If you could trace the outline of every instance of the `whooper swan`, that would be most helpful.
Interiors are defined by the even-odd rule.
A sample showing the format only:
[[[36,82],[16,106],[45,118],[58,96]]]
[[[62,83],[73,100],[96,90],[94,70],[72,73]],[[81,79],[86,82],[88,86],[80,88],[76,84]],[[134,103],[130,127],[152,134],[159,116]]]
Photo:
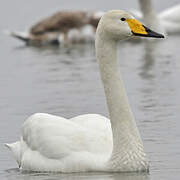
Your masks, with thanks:
[[[117,59],[117,41],[136,36],[152,37],[159,38],[163,38],[164,36],[154,32],[149,29],[136,20],[133,16],[126,12],[121,10],[113,10],[105,14],[101,19],[97,29],[96,38],[96,54],[106,97],[107,104],[110,116],[110,120],[100,115],[90,114],[82,115],[69,120],[64,118],[48,114],[38,113],[33,115],[26,120],[23,126],[21,140],[12,144],[5,144],[12,151],[17,162],[21,170],[26,171],[36,171],[61,172],[65,173],[93,171],[118,172],[148,171],[149,165],[146,155],[144,151],[143,144],[132,113],[128,101]]]

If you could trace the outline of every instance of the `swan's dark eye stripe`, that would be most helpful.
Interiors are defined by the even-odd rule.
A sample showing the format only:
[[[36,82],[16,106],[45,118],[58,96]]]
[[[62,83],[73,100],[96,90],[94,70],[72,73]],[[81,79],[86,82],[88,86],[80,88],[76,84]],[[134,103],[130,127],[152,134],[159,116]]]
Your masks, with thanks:
[[[125,21],[126,19],[125,18],[121,18],[121,21]]]

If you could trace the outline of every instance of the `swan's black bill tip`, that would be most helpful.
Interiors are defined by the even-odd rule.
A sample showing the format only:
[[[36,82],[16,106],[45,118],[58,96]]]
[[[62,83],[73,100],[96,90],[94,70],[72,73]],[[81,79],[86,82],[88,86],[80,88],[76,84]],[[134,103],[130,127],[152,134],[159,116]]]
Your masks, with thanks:
[[[146,32],[146,34],[134,33],[134,32],[132,33],[136,36],[146,37],[159,38],[165,38],[165,36],[163,34],[157,33],[154,31],[150,29],[143,25],[144,28]]]
[[[164,35],[161,34],[154,31],[150,29],[145,26],[143,26],[145,29],[147,33],[147,37],[160,38],[165,38]]]

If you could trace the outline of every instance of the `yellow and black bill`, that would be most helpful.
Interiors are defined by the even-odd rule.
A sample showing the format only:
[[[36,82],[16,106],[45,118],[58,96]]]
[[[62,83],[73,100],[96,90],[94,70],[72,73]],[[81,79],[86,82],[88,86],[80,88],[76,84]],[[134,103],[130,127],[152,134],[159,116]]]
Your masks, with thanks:
[[[126,20],[132,32],[135,36],[147,37],[160,38],[164,38],[164,35],[157,33],[154,31],[148,28],[139,22],[138,20],[134,19],[128,19]]]
[[[143,26],[145,30],[146,34],[137,33],[132,31],[132,33],[136,36],[148,37],[159,38],[164,38],[164,35],[157,33],[154,31],[153,31],[145,26],[143,24]]]

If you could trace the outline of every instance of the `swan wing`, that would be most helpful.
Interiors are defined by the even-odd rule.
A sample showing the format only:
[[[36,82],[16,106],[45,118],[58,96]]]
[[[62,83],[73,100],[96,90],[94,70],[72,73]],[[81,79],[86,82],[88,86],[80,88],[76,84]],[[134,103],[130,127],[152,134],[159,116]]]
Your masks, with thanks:
[[[103,132],[104,131],[108,131],[109,134],[111,131],[111,124],[109,119],[104,116],[97,114],[83,114],[85,115],[81,115],[71,118],[70,120],[75,123],[86,128],[91,128],[91,129]]]
[[[21,147],[19,148],[21,152],[19,152],[20,156],[20,162],[22,169],[27,170],[40,171],[44,170],[57,171],[67,171],[65,170],[75,171],[70,168],[66,169],[66,165],[74,168],[77,164],[85,162],[90,162],[95,159],[97,162],[97,158],[87,158],[90,156],[94,157],[98,156],[102,156],[102,154],[106,154],[106,157],[111,153],[112,149],[112,141],[105,137],[109,134],[105,134],[103,131],[99,131],[100,128],[95,128],[95,122],[99,120],[99,116],[101,122],[103,117],[96,115],[85,115],[79,118],[75,118],[70,120],[60,117],[48,114],[41,113],[37,113],[28,118],[25,122],[22,129]],[[82,120],[86,117],[88,122],[89,122],[89,127],[87,127],[88,123],[83,124],[80,122],[86,121],[86,119]],[[97,125],[107,126],[104,122],[104,124],[97,123]],[[83,167],[90,166],[86,164],[85,166],[83,163]],[[91,118],[93,123],[90,123]],[[70,163],[71,165],[67,164]]]
[[[80,115],[70,119],[73,122],[93,132],[99,136],[101,138],[97,141],[100,141],[101,146],[97,146],[96,149],[97,147],[96,151],[100,152],[104,152],[104,147],[108,153],[109,152],[113,149],[112,148],[113,144],[111,143],[113,142],[112,137],[112,133],[111,124],[109,119],[101,115],[97,114],[83,114],[85,115]]]
[[[179,23],[180,25],[180,4],[176,5],[167,9],[166,9],[163,11],[158,15],[161,20],[166,21],[177,23]]]
[[[102,150],[98,144],[104,141],[101,140],[104,134],[100,132],[96,129],[92,131],[92,130],[87,127],[66,119],[61,117],[45,114],[38,113],[32,116],[24,123],[23,130],[23,140],[31,150],[37,151],[48,158],[62,158],[68,155],[73,152],[79,152],[84,151],[93,152],[97,152]],[[97,120],[98,123],[98,119]]]
[[[173,34],[180,33],[180,23],[178,23],[170,21],[161,21],[161,23],[168,34]]]
[[[30,32],[35,35],[40,34],[42,34],[48,32],[53,32],[58,31],[65,32],[70,29],[74,28],[78,28],[82,26],[86,23],[85,19],[86,13],[82,11],[60,11],[62,12],[58,12],[46,18],[45,18],[37,23],[31,28]]]

